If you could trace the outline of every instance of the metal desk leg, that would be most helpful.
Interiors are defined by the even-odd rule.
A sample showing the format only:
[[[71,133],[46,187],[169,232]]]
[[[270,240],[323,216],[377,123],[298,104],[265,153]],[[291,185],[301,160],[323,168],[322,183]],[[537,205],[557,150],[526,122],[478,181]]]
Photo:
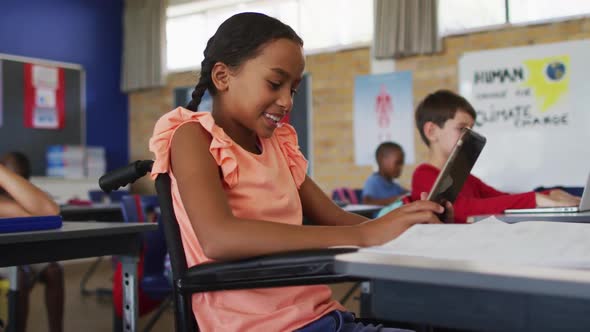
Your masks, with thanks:
[[[13,332],[17,331],[17,306],[19,292],[18,275],[18,267],[14,266],[9,267],[9,283],[8,306],[9,304],[8,313],[8,324],[5,332]]]
[[[373,318],[372,297],[371,291],[372,289],[372,281],[364,281],[361,282],[360,305],[360,317],[365,318]]]
[[[123,332],[137,332],[138,307],[138,296],[137,271],[137,266],[138,258],[130,256],[121,256],[122,269],[123,301]]]

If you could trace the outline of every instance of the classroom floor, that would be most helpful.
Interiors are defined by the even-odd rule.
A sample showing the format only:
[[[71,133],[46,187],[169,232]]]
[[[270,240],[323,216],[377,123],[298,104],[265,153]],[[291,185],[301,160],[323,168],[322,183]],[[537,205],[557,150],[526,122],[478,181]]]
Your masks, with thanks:
[[[70,261],[63,266],[66,278],[66,294],[64,331],[69,332],[79,331],[90,332],[112,332],[112,306],[110,297],[98,298],[94,295],[85,297],[80,294],[80,280],[92,261],[86,260],[82,261]],[[48,331],[44,299],[44,289],[42,284],[37,284],[31,293],[31,300],[30,311],[27,332],[44,332]],[[110,287],[112,272],[110,260],[106,259],[100,265],[88,284],[88,288],[103,287]],[[151,331],[172,331],[174,327],[172,309],[164,313]],[[344,283],[331,286],[334,292],[334,298],[339,299],[350,289],[353,283]],[[351,310],[358,313],[359,305],[357,299],[359,295],[358,291],[347,301],[346,306]],[[149,319],[150,315],[140,318],[138,330],[142,330]]]

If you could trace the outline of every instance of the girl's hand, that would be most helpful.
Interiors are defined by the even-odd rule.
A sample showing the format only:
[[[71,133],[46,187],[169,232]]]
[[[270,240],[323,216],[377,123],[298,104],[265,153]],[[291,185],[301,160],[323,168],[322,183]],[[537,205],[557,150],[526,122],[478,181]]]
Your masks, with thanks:
[[[381,217],[359,225],[361,229],[363,240],[363,246],[371,246],[380,245],[390,241],[402,234],[407,229],[416,224],[440,224],[441,222],[436,214],[442,214],[444,210],[442,206],[434,202],[423,200],[419,200],[396,209]],[[450,209],[452,215],[452,205]]]
[[[454,208],[451,202],[445,200],[444,204],[445,212],[444,210],[444,215],[440,216],[439,217],[440,220],[446,223],[453,223],[454,221]],[[427,200],[428,193],[424,192],[422,192],[420,196],[422,201],[423,200]]]
[[[554,191],[562,191],[560,190],[552,190],[549,195],[538,193],[535,194],[536,202],[537,207],[556,207],[571,206],[575,206],[579,204],[579,198],[575,197],[563,192],[563,194],[558,192],[552,193]]]

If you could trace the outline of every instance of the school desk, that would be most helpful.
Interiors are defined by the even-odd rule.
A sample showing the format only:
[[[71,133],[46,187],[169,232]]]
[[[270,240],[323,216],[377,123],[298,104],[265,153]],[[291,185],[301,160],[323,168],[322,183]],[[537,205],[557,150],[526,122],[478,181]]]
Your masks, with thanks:
[[[111,203],[95,203],[88,205],[75,205],[67,204],[60,206],[60,214],[64,221],[89,221],[112,222],[123,222],[123,216],[121,207],[121,203],[117,202]],[[81,295],[86,296],[95,294],[97,295],[101,294],[108,295],[112,293],[111,289],[98,288],[94,289],[88,289],[86,285],[103,259],[102,257],[97,257],[91,266],[87,269],[80,282],[80,291]]]
[[[60,214],[64,221],[85,221],[89,220],[93,221],[116,222],[123,222],[123,217],[120,203],[116,202],[117,203],[96,203],[89,205],[62,205],[60,208]]]
[[[8,233],[0,234],[0,267],[24,265],[26,264],[110,255],[119,255],[123,265],[123,290],[124,302],[129,304],[124,309],[124,331],[137,331],[137,287],[136,264],[140,251],[141,233],[156,230],[157,224],[83,222],[64,222],[62,228],[51,230],[30,232]],[[11,289],[14,299],[17,288],[15,268],[11,274]],[[14,317],[14,300],[12,304],[9,317]],[[9,319],[9,328],[14,328],[15,319]]]
[[[367,278],[375,281],[363,283],[361,298],[361,318],[409,322],[454,328],[490,331],[590,331],[590,270],[505,266],[472,262],[372,253],[357,252],[335,256],[335,271],[352,277]],[[381,294],[367,297],[366,293]]]

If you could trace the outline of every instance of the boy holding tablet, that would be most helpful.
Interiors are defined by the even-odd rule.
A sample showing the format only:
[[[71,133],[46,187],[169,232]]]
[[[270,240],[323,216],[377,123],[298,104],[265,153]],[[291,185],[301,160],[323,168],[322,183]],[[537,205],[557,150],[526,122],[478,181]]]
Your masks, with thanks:
[[[465,98],[447,90],[439,90],[429,95],[418,105],[415,115],[415,121],[422,139],[429,149],[427,162],[418,166],[415,170],[412,179],[412,200],[420,199],[420,193],[430,191],[441,169],[449,157],[454,146],[461,134],[463,128],[470,128],[474,126],[476,115],[475,110]],[[501,192],[486,184],[481,180],[473,175],[469,175],[454,203],[455,223],[465,223],[468,216],[484,214],[498,214],[507,209],[520,208],[533,208],[539,206],[564,206],[575,205],[579,204],[579,198],[570,195],[560,190],[553,190],[543,194],[532,192],[513,194]]]

